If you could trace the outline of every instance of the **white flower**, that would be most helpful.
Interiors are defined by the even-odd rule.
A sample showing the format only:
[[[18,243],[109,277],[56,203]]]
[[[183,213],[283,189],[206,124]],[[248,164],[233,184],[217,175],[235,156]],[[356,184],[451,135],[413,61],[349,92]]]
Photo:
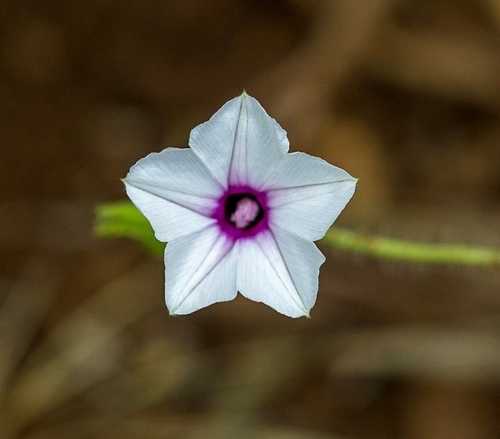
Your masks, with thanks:
[[[289,143],[285,132],[275,120],[268,116],[257,100],[244,93],[227,103],[206,122],[192,129],[187,149],[169,148],[141,159],[131,168],[124,182],[128,196],[152,224],[157,239],[168,243],[165,253],[166,277],[166,303],[171,314],[188,314],[213,303],[235,299],[238,291],[247,298],[264,303],[290,317],[308,316],[317,296],[319,268],[325,258],[312,241],[321,239],[352,196],[357,181],[343,170],[333,166],[321,159],[302,153],[288,153]]]

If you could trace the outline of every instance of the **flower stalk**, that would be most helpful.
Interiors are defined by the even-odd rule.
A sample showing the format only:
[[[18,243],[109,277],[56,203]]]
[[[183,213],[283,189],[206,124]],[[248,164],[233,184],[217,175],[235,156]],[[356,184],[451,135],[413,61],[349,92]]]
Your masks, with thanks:
[[[319,243],[324,247],[368,256],[377,259],[390,260],[402,262],[435,265],[452,265],[489,268],[500,268],[500,249],[460,244],[438,243],[427,243],[396,239],[356,232],[341,227],[331,227]],[[156,240],[153,230],[147,220],[131,202],[125,201],[106,203],[97,206],[94,232],[99,237],[124,237],[132,239],[140,243],[151,253],[159,257],[163,255],[166,244]]]
[[[345,251],[366,255],[374,258],[413,263],[436,265],[455,265],[472,266],[488,268],[500,267],[500,249],[459,244],[439,243],[426,243],[396,239],[358,233],[342,228],[332,227],[320,242],[324,245]]]

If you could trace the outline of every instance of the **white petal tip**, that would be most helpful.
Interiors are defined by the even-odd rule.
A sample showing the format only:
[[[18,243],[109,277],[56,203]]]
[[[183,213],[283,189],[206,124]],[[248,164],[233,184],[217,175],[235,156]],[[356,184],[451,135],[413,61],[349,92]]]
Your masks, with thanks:
[[[171,309],[167,307],[167,308],[169,312],[169,316],[174,317],[179,317],[179,316],[188,314],[191,312],[183,313],[181,312],[180,314],[178,311],[179,307],[175,308],[176,309]]]
[[[300,311],[302,312],[292,313],[285,313],[278,311],[279,312],[284,315],[288,317],[296,319],[304,317],[308,319],[312,318],[311,317],[309,311],[303,310]]]

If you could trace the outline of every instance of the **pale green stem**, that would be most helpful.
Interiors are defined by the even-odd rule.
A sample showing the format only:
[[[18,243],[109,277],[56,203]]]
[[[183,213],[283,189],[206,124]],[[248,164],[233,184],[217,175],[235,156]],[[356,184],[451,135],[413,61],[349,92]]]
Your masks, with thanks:
[[[425,243],[394,239],[353,232],[342,228],[332,227],[320,242],[321,244],[346,251],[362,254],[377,258],[425,264],[449,264],[486,267],[500,267],[500,249],[471,246],[459,244]]]
[[[375,258],[423,264],[451,264],[468,266],[491,267],[500,267],[500,249],[465,245],[459,244],[424,243],[393,239],[359,233],[336,227],[332,227],[320,242],[321,245],[349,252],[363,254]],[[99,205],[96,210],[95,232],[97,236],[104,236],[125,237],[133,239],[141,243],[153,254],[162,255],[166,244],[158,242],[149,223],[131,202],[123,201],[122,202],[110,203]]]

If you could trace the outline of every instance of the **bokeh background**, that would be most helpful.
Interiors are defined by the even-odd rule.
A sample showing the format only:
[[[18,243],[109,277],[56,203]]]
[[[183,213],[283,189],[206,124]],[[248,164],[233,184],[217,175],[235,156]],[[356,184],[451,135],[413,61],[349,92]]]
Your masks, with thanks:
[[[240,297],[184,317],[169,318],[163,299],[163,264],[130,240],[98,239],[92,236],[93,208],[98,203],[126,198],[120,179],[140,157],[168,146],[186,146],[190,129],[209,118],[224,102],[246,90],[288,131],[292,148],[323,157],[360,178],[357,192],[338,222],[355,230],[430,242],[454,242],[500,247],[500,0],[1,0],[0,11],[0,438],[189,438],[346,439],[363,438],[490,439],[500,437],[500,274],[495,270],[431,267],[385,262],[323,248],[328,260],[321,270],[319,297],[310,319],[290,319]]]

